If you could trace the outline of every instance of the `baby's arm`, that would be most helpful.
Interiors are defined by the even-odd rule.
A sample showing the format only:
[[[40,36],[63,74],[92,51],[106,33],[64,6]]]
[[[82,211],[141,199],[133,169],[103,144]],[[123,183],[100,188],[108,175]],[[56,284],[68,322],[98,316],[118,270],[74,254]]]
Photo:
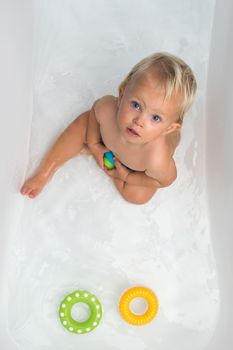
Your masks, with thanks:
[[[159,188],[160,187],[165,187],[170,185],[174,180],[170,178],[166,177],[168,178],[161,180],[160,181],[145,174],[145,172],[139,172],[135,171],[135,172],[130,173],[127,177],[125,181],[128,185],[135,185],[139,186],[152,188],[155,187]]]
[[[134,185],[146,187],[162,187],[160,182],[157,180],[151,177],[147,176],[144,172],[135,171],[133,172],[132,172],[126,177],[125,182],[129,185]]]
[[[104,170],[108,175],[113,178],[114,183],[116,187],[124,199],[132,203],[137,204],[143,204],[147,202],[152,198],[157,189],[168,186],[175,180],[176,176],[176,169],[172,162],[167,164],[166,168],[157,168],[157,174],[158,180],[149,176],[143,172],[136,171],[132,171],[123,166],[118,160],[115,160],[116,169],[110,171]]]
[[[104,152],[110,151],[103,145],[100,130],[100,125],[97,120],[96,118],[96,114],[95,107],[98,102],[98,99],[94,104],[90,112],[87,131],[87,144],[90,151],[96,160],[99,166],[103,169],[104,169],[103,156]]]
[[[153,173],[148,171],[145,172],[141,171],[134,171],[130,170],[121,164],[119,160],[115,159],[115,164],[116,168],[115,170],[105,171],[109,176],[114,178],[119,179],[125,182],[125,184],[136,186],[146,187],[153,188],[166,187],[170,185],[176,179],[177,173],[175,164],[173,159],[164,161],[157,165],[156,170],[153,171]]]
[[[99,147],[101,143],[101,139],[100,128],[99,124],[96,119],[95,111],[95,107],[98,102],[98,99],[94,104],[90,111],[89,120],[88,119],[87,138],[87,143],[90,150],[94,150],[94,149]]]

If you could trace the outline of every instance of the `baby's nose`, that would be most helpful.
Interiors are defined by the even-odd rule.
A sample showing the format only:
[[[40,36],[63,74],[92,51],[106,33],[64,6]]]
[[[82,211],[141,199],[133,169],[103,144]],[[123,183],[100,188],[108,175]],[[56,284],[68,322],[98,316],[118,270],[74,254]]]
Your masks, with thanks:
[[[133,120],[134,124],[136,124],[138,126],[143,127],[144,121],[143,115],[142,115],[135,117]]]

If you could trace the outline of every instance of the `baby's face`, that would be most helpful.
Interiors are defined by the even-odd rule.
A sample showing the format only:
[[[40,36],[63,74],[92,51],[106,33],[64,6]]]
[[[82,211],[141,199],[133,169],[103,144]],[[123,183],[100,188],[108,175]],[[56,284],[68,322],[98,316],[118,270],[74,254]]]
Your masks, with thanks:
[[[181,99],[180,95],[171,96],[170,98],[164,99],[164,90],[153,80],[147,75],[138,77],[126,87],[124,91],[120,91],[118,112],[117,113],[117,122],[122,137],[128,142],[138,144],[144,144],[154,140],[161,136],[172,132],[180,127],[180,125],[177,121],[179,117]]]

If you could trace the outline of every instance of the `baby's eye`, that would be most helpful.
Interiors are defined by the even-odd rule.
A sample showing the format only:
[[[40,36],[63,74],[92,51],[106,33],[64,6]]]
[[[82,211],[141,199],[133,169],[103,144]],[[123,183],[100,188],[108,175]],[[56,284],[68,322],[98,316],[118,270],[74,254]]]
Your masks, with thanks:
[[[161,117],[157,115],[153,115],[153,118],[152,116],[153,121],[160,122],[161,121]]]
[[[138,102],[134,101],[133,100],[130,104],[132,105],[130,106],[137,110],[140,110],[140,104]]]

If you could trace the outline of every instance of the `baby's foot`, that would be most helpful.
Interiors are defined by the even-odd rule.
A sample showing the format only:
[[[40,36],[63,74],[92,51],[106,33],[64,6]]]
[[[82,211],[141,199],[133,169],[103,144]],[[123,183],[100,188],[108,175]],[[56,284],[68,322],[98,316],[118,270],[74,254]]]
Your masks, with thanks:
[[[46,184],[48,180],[46,177],[39,174],[37,174],[26,180],[20,191],[22,195],[25,195],[29,197],[30,198],[35,198],[42,190]]]

